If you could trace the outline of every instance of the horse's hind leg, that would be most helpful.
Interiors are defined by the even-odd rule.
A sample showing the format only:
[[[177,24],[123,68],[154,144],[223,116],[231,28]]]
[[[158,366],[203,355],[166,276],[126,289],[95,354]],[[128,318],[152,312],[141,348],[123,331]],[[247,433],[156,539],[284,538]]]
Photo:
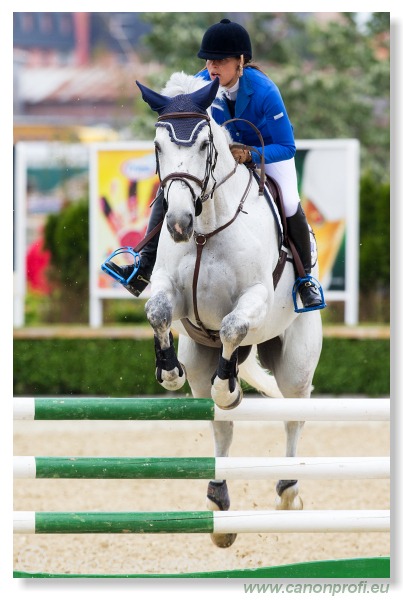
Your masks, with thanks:
[[[303,503],[301,497],[299,496],[298,481],[296,480],[278,480],[276,487],[277,496],[276,499],[276,509],[283,510],[299,510],[303,508]],[[297,450],[297,446],[304,422],[294,421],[285,423],[286,437],[286,457],[292,457],[296,456]]]
[[[285,398],[309,398],[311,394],[313,376],[320,356],[322,341],[322,333],[320,315],[314,311],[299,316],[286,331],[282,339],[277,338],[259,346],[259,355],[262,365],[272,371],[275,377],[277,384]],[[299,495],[298,480],[280,480],[277,484],[276,508],[286,510],[303,508],[303,504]],[[285,422],[286,440],[286,457],[294,457],[297,453],[297,446],[304,423],[300,421]]]
[[[230,507],[230,499],[227,484],[225,480],[214,480],[209,482],[207,493],[207,508],[214,510],[227,511]],[[215,446],[215,457],[228,457],[233,435],[233,422],[211,422],[212,426]],[[219,547],[224,548],[231,546],[234,542],[236,538],[236,533],[230,534],[210,534],[215,545]]]
[[[217,362],[219,349],[209,348],[197,344],[188,338],[180,336],[178,356],[185,363],[189,383],[194,397],[210,397],[210,374]],[[226,480],[211,480],[208,485],[206,502],[208,510],[225,511],[230,508],[230,498]],[[215,457],[228,457],[233,435],[233,422],[218,422],[212,421],[211,425],[214,437]],[[212,541],[219,547],[224,548],[231,546],[235,540],[237,534],[211,534]]]

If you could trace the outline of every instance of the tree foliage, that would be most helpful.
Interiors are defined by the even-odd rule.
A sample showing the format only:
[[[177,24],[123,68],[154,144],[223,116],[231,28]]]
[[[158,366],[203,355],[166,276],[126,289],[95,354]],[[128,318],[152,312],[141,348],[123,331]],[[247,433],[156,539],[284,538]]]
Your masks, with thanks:
[[[162,63],[169,72],[182,70],[189,73],[196,72],[205,65],[197,56],[201,40],[206,29],[224,17],[226,13],[210,13],[206,12],[198,13],[142,13],[142,19],[153,26],[150,33],[144,36],[143,40],[148,50],[149,57]]]
[[[68,203],[59,214],[49,215],[44,231],[45,249],[50,250],[51,256],[49,274],[53,287],[53,303],[52,320],[64,322],[88,322],[88,295],[89,245],[88,237],[89,227],[89,208],[88,199]]]
[[[360,195],[360,203],[362,208],[360,216],[360,288],[365,293],[372,291],[385,291],[389,289],[390,266],[390,239],[389,235],[390,213],[390,185],[386,183],[379,183],[371,174],[361,178]]]

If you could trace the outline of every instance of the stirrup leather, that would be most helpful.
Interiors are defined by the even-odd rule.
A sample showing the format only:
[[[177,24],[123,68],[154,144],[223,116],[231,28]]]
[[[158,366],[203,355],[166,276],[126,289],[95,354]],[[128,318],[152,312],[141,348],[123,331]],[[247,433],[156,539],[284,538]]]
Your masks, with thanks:
[[[308,274],[304,277],[298,277],[295,282],[293,286],[292,292],[292,296],[294,304],[294,311],[297,313],[309,312],[315,310],[319,310],[323,309],[327,306],[325,302],[324,297],[323,290],[320,284],[315,278]],[[298,308],[297,299],[297,293],[302,285],[308,282],[312,283],[316,286],[319,291],[321,298],[321,303],[311,307],[306,307]]]

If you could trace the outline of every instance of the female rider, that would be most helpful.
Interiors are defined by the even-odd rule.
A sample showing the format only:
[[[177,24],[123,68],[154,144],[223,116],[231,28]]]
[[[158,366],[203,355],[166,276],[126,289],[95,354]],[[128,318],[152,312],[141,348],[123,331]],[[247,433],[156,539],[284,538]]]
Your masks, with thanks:
[[[265,172],[281,186],[287,223],[288,235],[293,241],[307,275],[311,273],[311,248],[309,228],[299,197],[294,157],[296,151],[293,130],[278,88],[260,69],[250,63],[252,56],[251,40],[248,33],[244,27],[227,19],[208,28],[203,37],[198,57],[206,60],[206,66],[197,76],[209,81],[219,77],[220,85],[225,89],[224,98],[218,101],[219,107],[212,105],[212,116],[219,124],[236,117],[250,121],[259,129],[265,143],[264,150]],[[155,263],[159,236],[157,235],[141,250],[141,265],[136,275],[124,286],[134,295],[138,297],[148,284]],[[325,306],[319,289],[309,277],[297,286],[304,308],[311,310],[319,309]],[[236,121],[227,125],[233,140],[249,146],[259,146],[259,138],[251,127],[243,121]],[[164,218],[162,202],[163,194],[161,188],[154,203],[147,232],[148,233]],[[235,159],[241,163],[259,162],[259,154],[235,146],[231,151]],[[124,279],[128,279],[134,268],[130,265],[120,267],[109,261],[107,266]]]

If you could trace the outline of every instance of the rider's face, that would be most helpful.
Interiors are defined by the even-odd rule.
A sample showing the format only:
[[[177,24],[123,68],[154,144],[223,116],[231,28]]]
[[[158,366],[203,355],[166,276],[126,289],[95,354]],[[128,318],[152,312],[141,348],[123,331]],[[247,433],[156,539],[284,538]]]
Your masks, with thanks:
[[[239,78],[239,71],[240,59],[235,57],[230,57],[230,58],[207,60],[206,65],[211,79],[213,80],[218,76],[221,86],[229,88],[235,84]]]

